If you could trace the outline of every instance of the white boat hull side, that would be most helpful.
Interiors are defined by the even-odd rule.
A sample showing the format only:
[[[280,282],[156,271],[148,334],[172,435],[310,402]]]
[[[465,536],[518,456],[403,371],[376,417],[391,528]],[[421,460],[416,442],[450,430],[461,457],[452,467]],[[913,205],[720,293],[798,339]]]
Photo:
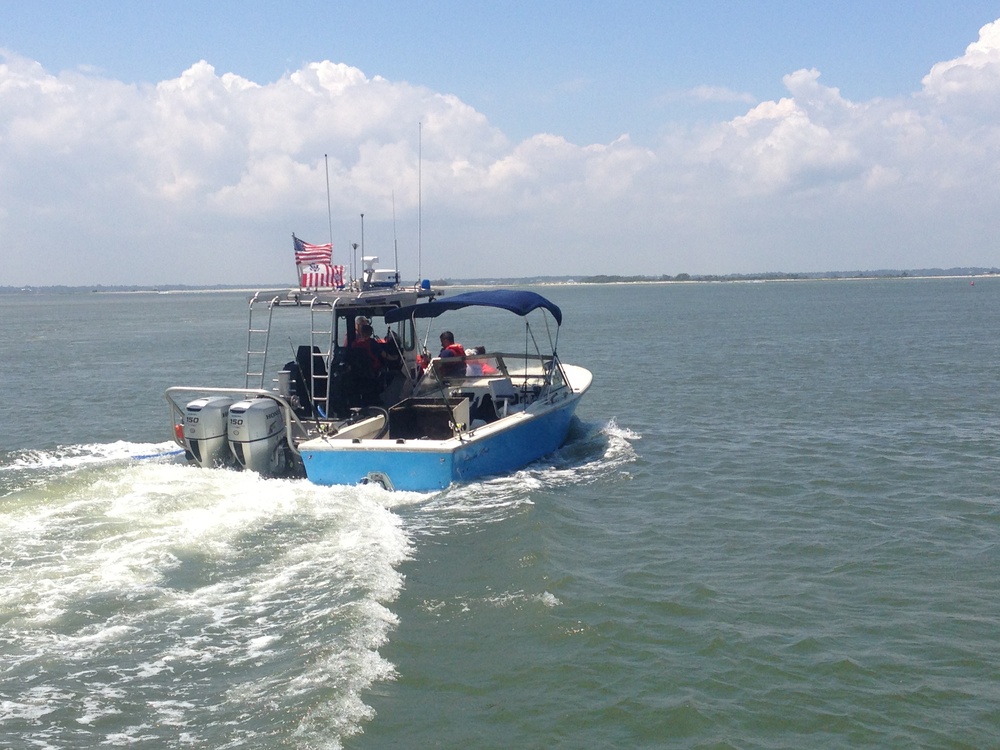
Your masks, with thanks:
[[[455,481],[468,481],[479,477],[507,473],[520,468],[558,449],[566,439],[571,419],[582,395],[590,384],[591,374],[581,367],[566,367],[571,386],[551,404],[536,404],[529,409],[463,435],[462,439],[393,441],[387,440],[361,440],[356,442],[316,439],[299,446],[309,480],[321,485],[356,484],[374,473],[385,475],[396,490],[431,491],[445,488]]]

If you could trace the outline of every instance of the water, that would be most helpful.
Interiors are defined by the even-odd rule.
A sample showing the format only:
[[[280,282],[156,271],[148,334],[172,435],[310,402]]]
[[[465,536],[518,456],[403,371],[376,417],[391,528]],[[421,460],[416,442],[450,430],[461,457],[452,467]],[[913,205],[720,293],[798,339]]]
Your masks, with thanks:
[[[973,748],[996,746],[1000,737],[998,434],[993,388],[1000,354],[1000,279],[937,279],[551,288],[546,292],[566,314],[559,348],[567,361],[589,365],[596,377],[564,449],[516,474],[428,494],[388,494],[376,488],[327,488],[179,465],[171,457],[163,389],[170,384],[241,384],[245,309],[236,293],[1,298],[5,431],[0,448],[0,747],[70,748],[130,746],[156,748],[625,747],[724,748],[878,747]],[[470,318],[453,325],[461,341],[499,347],[500,330],[487,327],[474,343]]]

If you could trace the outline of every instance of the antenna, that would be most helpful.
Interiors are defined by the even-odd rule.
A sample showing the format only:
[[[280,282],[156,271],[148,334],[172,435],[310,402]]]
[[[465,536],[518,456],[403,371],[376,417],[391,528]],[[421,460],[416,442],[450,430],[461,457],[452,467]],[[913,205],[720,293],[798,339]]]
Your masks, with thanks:
[[[418,244],[418,271],[417,278],[418,284],[422,283],[422,273],[421,269],[422,251],[422,122],[418,122]]]
[[[394,189],[392,192],[392,203],[393,225],[394,249],[394,270],[396,277],[396,284],[400,283],[399,282],[398,246],[396,232],[396,217],[395,206]]]
[[[330,193],[329,171],[328,164],[328,155],[324,154],[325,167],[326,173],[326,184],[328,208],[329,233],[331,248],[331,255],[332,253],[333,238],[332,225],[332,213]]]

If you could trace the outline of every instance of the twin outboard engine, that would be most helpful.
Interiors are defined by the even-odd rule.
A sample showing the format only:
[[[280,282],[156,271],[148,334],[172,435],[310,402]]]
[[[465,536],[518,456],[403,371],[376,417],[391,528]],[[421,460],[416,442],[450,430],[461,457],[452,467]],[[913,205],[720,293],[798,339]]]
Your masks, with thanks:
[[[255,398],[237,402],[229,408],[228,439],[232,452],[240,466],[266,476],[271,476],[285,473],[287,461],[285,439],[285,425],[280,404],[269,398]]]
[[[223,396],[197,398],[186,405],[183,430],[184,446],[198,465],[204,468],[214,468],[233,464],[233,457],[227,438],[230,408],[235,399]]]

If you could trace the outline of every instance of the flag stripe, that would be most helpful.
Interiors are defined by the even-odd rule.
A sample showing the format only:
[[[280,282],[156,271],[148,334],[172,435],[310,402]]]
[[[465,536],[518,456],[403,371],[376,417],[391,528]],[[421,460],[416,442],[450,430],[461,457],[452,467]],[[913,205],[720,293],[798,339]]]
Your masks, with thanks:
[[[293,235],[295,256],[297,265],[307,265],[315,263],[330,264],[332,260],[332,244],[328,243],[320,245],[311,244],[303,241]]]
[[[300,265],[300,287],[307,288],[334,287],[339,289],[344,287],[343,279],[344,265],[310,264],[304,266]]]

